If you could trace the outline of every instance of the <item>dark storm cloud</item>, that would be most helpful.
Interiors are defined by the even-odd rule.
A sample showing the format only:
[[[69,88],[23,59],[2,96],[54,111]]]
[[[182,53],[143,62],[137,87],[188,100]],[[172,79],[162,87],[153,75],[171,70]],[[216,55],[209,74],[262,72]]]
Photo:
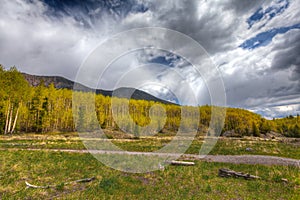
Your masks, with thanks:
[[[288,33],[285,40],[281,40],[276,44],[272,50],[278,52],[274,55],[274,59],[272,61],[272,69],[277,71],[280,70],[289,70],[291,71],[290,80],[298,82],[298,84],[296,88],[295,88],[299,93],[300,89],[300,30],[295,30]]]
[[[242,23],[241,18],[237,17],[242,12],[245,14],[260,5],[262,1],[251,1],[250,3],[246,3],[246,1],[228,1],[224,2],[202,1],[183,1],[155,1],[155,3],[149,10],[153,12],[153,22],[157,23],[158,25],[178,31],[190,36],[202,45],[210,54],[231,49],[237,47],[232,45],[236,39],[235,35],[238,26]]]
[[[277,51],[277,52],[274,57],[272,64],[273,69],[277,69],[278,70],[292,67],[293,66],[299,66],[300,64],[300,31],[293,31],[286,35],[287,39],[283,41],[281,41],[271,50]]]
[[[228,9],[233,9],[239,16],[240,14],[242,15],[247,12],[252,10],[253,11],[260,7],[266,1],[262,0],[253,0],[249,1],[245,0],[230,0],[230,1],[223,3],[225,4],[224,6]],[[220,3],[219,1],[218,3]]]

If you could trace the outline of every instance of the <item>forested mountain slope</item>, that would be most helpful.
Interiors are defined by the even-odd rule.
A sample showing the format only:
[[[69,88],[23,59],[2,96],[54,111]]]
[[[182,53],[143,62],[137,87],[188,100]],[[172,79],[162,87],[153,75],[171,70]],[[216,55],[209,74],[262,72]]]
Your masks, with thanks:
[[[75,82],[59,76],[44,76],[32,75],[24,73],[22,73],[22,74],[26,80],[27,80],[30,85],[35,87],[41,84],[42,83],[47,87],[52,83],[56,89],[68,89],[73,90],[73,85],[74,87]],[[117,89],[119,95],[117,96],[124,98],[130,96],[131,96],[132,99],[141,100],[153,101],[162,103],[167,104],[175,104],[159,98],[158,98],[143,91],[134,89],[132,88],[121,88]],[[84,91],[92,91],[97,93],[95,94],[100,94],[104,96],[108,96],[111,97],[113,92],[108,90],[97,89],[94,91],[90,88],[76,82],[76,86],[77,90]],[[132,94],[132,96],[130,95],[128,94]]]

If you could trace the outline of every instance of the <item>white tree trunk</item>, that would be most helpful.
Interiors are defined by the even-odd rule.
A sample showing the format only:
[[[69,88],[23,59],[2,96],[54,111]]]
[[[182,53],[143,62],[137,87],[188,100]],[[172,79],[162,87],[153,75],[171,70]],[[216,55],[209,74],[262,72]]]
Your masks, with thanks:
[[[10,110],[9,119],[8,128],[7,132],[10,133],[11,131],[12,119],[13,109],[13,105],[12,105]]]
[[[8,104],[6,112],[6,118],[5,129],[4,134],[7,134],[8,132],[8,124],[9,120],[10,108],[10,102],[8,102]]]
[[[15,117],[13,125],[11,132],[12,134],[14,131],[16,126],[17,118],[18,120],[19,107],[21,106],[18,106]]]

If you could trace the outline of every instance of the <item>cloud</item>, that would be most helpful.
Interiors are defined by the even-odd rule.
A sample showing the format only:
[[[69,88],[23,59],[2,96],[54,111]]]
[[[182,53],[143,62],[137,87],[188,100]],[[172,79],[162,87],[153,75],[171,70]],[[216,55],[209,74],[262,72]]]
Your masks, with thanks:
[[[211,54],[221,51],[227,50],[236,47],[236,32],[237,28],[244,23],[244,18],[242,17],[237,18],[238,8],[241,3],[234,1],[230,1],[227,3],[220,2],[202,1],[154,1],[153,5],[149,7],[147,12],[136,15],[130,15],[122,21],[122,26],[128,28],[150,26],[160,26],[181,32],[191,37],[197,41]],[[252,1],[256,3],[251,3],[246,6],[243,2],[245,13],[250,12],[251,8],[261,1]]]
[[[109,1],[91,0],[85,1],[73,0],[61,1],[57,0],[47,1],[29,0],[3,1],[0,8],[0,62],[8,67],[15,65],[25,72],[35,74],[60,75],[74,80],[80,66],[88,56],[99,44],[117,33],[134,28],[149,27],[164,27],[184,33],[201,44],[212,60],[205,54],[199,56],[197,52],[191,51],[188,44],[180,44],[180,50],[189,52],[188,58],[202,61],[202,67],[213,82],[214,73],[210,73],[208,63],[213,62],[222,73],[227,93],[229,106],[240,107],[254,110],[268,116],[280,116],[286,112],[279,107],[290,104],[293,109],[299,110],[295,103],[300,90],[299,74],[300,30],[300,8],[297,1],[280,0],[270,1],[257,0],[249,1],[231,0],[227,1],[169,0],[162,1],[132,0],[121,1],[117,0]],[[177,55],[173,55],[168,52],[149,50],[126,55],[115,61],[107,72],[104,81],[98,86],[107,89],[113,88],[120,77],[129,72],[140,78],[135,81],[128,79],[128,84],[142,83],[143,76],[149,82],[156,83],[162,87],[141,87],[146,91],[166,99],[175,100],[170,91],[176,96],[182,97],[181,102],[186,104],[190,103],[181,84],[183,77],[203,104],[210,103],[210,96],[203,78],[197,74],[189,62]],[[170,49],[174,48],[180,42],[175,38],[166,38],[165,45]],[[97,79],[96,74],[86,76],[85,80]],[[145,40],[156,36],[150,35],[145,35]],[[123,43],[128,45],[135,41],[130,40]],[[110,51],[116,51],[111,47]]]
[[[297,74],[297,69],[299,69],[300,63],[299,53],[300,51],[300,30],[293,30],[295,31],[291,31],[284,36],[286,37],[279,37],[275,38],[274,43],[275,43],[273,49],[272,47],[272,51],[276,51],[273,62],[272,63],[272,68],[276,70],[284,69],[294,67]]]
[[[61,20],[54,20],[44,15],[48,8],[42,3],[38,1],[32,1],[35,3],[30,3],[26,1],[6,1],[1,5],[0,12],[0,47],[1,51],[0,58],[1,62],[6,66],[16,65],[23,71],[36,74],[58,74],[73,78],[76,71],[88,51],[94,46],[93,43],[98,40],[95,36],[89,37],[85,30],[80,28],[79,22],[69,17],[62,18]]]
[[[291,30],[283,34],[279,34],[272,39],[268,45],[258,48],[250,50],[240,48],[228,53],[221,58],[218,54],[215,59],[220,63],[220,67],[224,75],[224,79],[227,90],[228,104],[231,106],[235,106],[250,109],[268,117],[276,117],[299,112],[298,106],[299,104],[299,54],[300,50],[299,45],[299,36],[300,30]],[[280,108],[288,106],[294,109],[286,111]]]

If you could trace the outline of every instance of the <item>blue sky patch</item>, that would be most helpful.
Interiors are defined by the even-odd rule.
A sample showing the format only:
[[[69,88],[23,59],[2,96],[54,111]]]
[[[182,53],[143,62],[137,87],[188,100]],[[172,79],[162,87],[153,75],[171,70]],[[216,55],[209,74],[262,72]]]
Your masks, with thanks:
[[[248,29],[252,28],[253,25],[258,22],[265,18],[267,19],[267,23],[269,21],[276,16],[284,12],[289,6],[289,0],[277,0],[274,5],[269,6],[268,8],[264,9],[261,7],[252,15],[247,19],[247,22],[249,26]]]
[[[247,40],[239,46],[240,48],[247,49],[251,50],[259,47],[268,45],[277,34],[283,34],[293,29],[300,29],[300,23],[291,26],[285,27],[275,28],[268,31],[263,32],[258,34],[254,37]]]
[[[149,62],[152,63],[158,63],[164,65],[169,65],[172,63],[166,59],[167,58],[163,56],[159,56],[157,57],[156,57],[150,60]]]
[[[114,19],[122,19],[131,13],[143,13],[149,11],[147,5],[142,3],[135,0],[113,0],[115,1],[105,0],[98,1],[92,0],[84,0],[86,1],[78,0],[42,0],[47,5],[48,9],[45,14],[51,17],[62,18],[64,15],[73,17],[75,20],[80,22],[84,24],[86,28],[90,28],[93,23],[106,14]]]
[[[169,53],[166,55],[158,56],[153,58],[148,62],[151,63],[156,63],[172,67],[176,67],[174,65],[176,61],[177,61],[181,58],[180,57],[171,53]]]

